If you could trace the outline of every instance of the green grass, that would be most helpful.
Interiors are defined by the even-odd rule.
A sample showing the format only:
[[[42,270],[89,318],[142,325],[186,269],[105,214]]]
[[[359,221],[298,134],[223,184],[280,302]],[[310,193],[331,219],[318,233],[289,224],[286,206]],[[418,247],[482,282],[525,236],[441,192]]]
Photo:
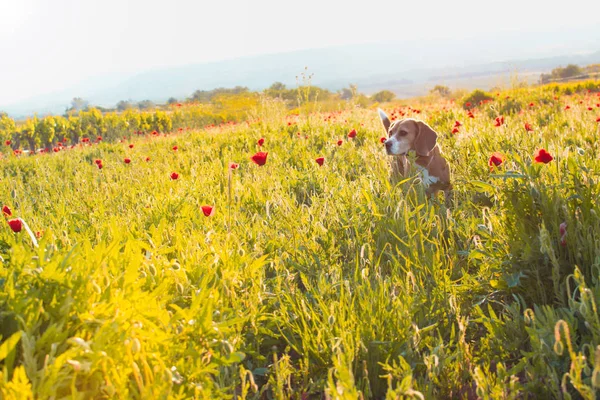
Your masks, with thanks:
[[[455,191],[449,208],[440,199],[427,199],[417,179],[390,180],[389,161],[378,139],[384,134],[374,110],[349,109],[325,122],[322,114],[301,115],[291,126],[274,105],[260,106],[251,116],[260,122],[154,138],[131,139],[135,147],[106,143],[38,157],[7,157],[0,165],[0,201],[42,235],[36,248],[24,231],[14,234],[6,223],[0,230],[0,368],[0,398],[323,398],[593,398],[600,384],[600,320],[598,316],[600,257],[598,108],[586,110],[600,101],[596,94],[554,97],[544,88],[504,93],[494,102],[478,108],[472,120],[460,104],[424,104],[416,117],[428,121],[440,134],[439,142],[452,168]],[[269,158],[262,168],[249,161],[261,136]],[[506,155],[504,165],[490,172],[487,160],[495,150]],[[532,162],[538,148],[546,148],[555,158],[546,165]],[[567,223],[566,247],[560,244],[559,224]],[[206,218],[200,206],[215,205],[215,215]],[[492,123],[501,110],[506,122],[501,128]],[[458,135],[449,134],[456,119],[463,124]],[[231,175],[230,199],[228,163],[241,164]],[[352,128],[359,132],[354,140],[345,137]],[[319,155],[326,158],[322,168],[314,161]],[[534,132],[525,132],[525,121],[534,125]],[[94,165],[94,159],[103,159],[102,171]],[[168,176],[175,171],[181,175],[175,182]]]

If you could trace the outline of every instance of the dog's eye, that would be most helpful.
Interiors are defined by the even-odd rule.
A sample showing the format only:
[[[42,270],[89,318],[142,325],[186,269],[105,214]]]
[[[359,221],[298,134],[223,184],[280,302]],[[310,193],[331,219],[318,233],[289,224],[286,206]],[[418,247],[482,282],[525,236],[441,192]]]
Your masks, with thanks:
[[[408,132],[406,131],[400,131],[399,134],[399,136],[406,136]]]

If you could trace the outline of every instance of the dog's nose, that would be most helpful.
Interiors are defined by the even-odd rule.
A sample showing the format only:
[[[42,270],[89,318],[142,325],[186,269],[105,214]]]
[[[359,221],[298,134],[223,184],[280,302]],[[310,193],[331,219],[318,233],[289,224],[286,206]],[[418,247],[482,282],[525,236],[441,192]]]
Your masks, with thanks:
[[[390,149],[392,145],[392,142],[390,140],[386,140],[384,143],[384,144],[386,148],[386,149]]]

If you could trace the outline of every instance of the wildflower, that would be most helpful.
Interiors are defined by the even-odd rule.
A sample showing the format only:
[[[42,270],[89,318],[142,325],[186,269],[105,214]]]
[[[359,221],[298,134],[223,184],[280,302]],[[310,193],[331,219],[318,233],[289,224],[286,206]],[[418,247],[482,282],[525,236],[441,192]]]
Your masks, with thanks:
[[[534,107],[535,105],[535,103],[531,102],[530,104],[529,102],[529,107]]]
[[[127,158],[125,158],[124,161],[125,164],[129,164],[131,163],[131,159]]]
[[[3,213],[5,217],[12,216],[12,212],[10,208],[8,206],[4,205],[2,208]]]
[[[238,169],[239,165],[238,163],[230,162],[229,165],[229,169],[232,170]]]
[[[561,239],[560,237],[560,242],[561,246],[565,247],[567,244],[566,240],[567,234],[567,229],[566,231],[567,226],[566,222],[562,222],[559,227],[560,233]]]
[[[39,239],[42,237],[44,232],[42,231],[36,231],[35,234],[36,238]]]
[[[212,216],[214,213],[214,208],[213,206],[203,205],[205,206],[201,206],[202,211],[205,216],[208,217]]]
[[[179,150],[178,149],[178,146],[173,146],[172,150],[175,151]]]
[[[268,153],[266,152],[258,152],[250,158],[256,164],[260,166],[262,166],[266,164]]]
[[[500,153],[498,152],[494,152],[490,157],[488,163],[489,166],[491,167],[495,166],[497,167],[503,164],[504,160],[504,156]]]
[[[568,105],[566,105],[564,109],[565,110],[569,110],[571,107]]]
[[[385,137],[381,137],[380,139],[380,143],[385,143],[387,140],[387,138]]]
[[[176,172],[172,172],[170,175],[171,180],[177,180],[179,178],[179,174]]]
[[[349,132],[348,137],[349,138],[355,138],[357,134],[356,130],[354,129],[353,129]]]
[[[553,160],[553,156],[544,149],[543,148],[538,150],[537,150],[534,156],[534,158],[535,162],[540,163],[544,163],[546,164]]]
[[[475,118],[474,114],[470,111],[469,111],[467,115],[469,118]]]
[[[338,146],[340,146],[344,143],[343,142],[342,140],[338,140],[337,143]]]
[[[102,164],[102,160],[101,159],[97,159],[93,162],[97,165]]]
[[[524,127],[527,132],[529,132],[533,131],[533,128],[531,124],[529,123],[525,123]]]
[[[498,117],[496,117],[495,120],[494,126],[499,127],[503,125],[504,123],[504,117],[502,116]]]
[[[6,146],[10,146],[12,142],[10,141],[12,140],[6,140],[5,143]]]
[[[23,226],[21,219],[17,218],[18,219],[12,219],[7,221],[11,229],[16,233],[20,232],[22,230]]]
[[[103,164],[101,163],[97,163],[99,164],[96,164],[98,169],[102,169],[103,168]]]
[[[97,139],[98,142],[102,141],[102,139],[103,141],[102,136],[98,136]]]
[[[134,146],[134,144],[129,144],[128,148],[129,147],[131,150]]]
[[[459,129],[456,127],[454,127],[451,132],[453,133],[451,134],[454,134],[459,133]]]
[[[457,128],[463,125],[458,121],[455,121],[454,127]]]
[[[320,166],[322,166],[324,162],[324,157],[319,157],[315,159],[316,163]]]
[[[260,138],[257,142],[257,143],[259,147],[263,145],[265,140],[264,138]]]

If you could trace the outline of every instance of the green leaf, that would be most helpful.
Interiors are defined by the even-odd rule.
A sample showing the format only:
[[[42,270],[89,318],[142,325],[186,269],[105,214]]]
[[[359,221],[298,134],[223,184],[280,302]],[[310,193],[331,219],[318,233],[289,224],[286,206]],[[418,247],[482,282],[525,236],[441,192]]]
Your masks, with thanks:
[[[470,181],[470,183],[474,188],[474,190],[481,193],[486,192],[490,192],[494,191],[494,186],[488,183],[481,181]]]
[[[13,351],[20,340],[21,338],[22,332],[20,331],[11,336],[0,345],[0,361],[2,361],[7,358],[9,354]]]

